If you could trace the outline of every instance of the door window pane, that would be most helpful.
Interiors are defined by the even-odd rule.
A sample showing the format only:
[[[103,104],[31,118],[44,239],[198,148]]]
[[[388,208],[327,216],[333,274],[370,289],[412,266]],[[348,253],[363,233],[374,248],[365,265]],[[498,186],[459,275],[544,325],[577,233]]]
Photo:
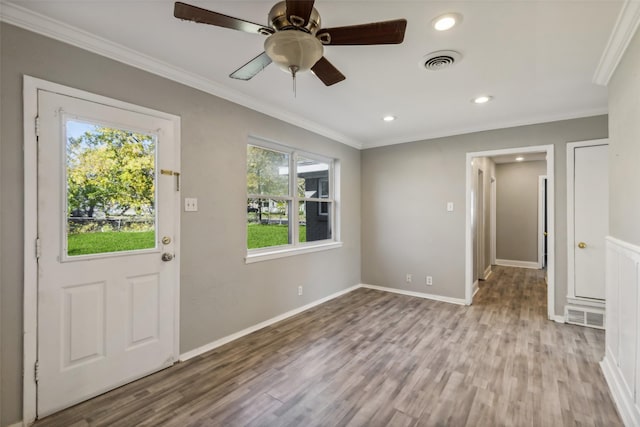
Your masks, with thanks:
[[[73,256],[156,248],[156,163],[156,136],[138,133],[127,130],[102,126],[75,120],[67,120],[66,125],[66,244],[68,256]]]

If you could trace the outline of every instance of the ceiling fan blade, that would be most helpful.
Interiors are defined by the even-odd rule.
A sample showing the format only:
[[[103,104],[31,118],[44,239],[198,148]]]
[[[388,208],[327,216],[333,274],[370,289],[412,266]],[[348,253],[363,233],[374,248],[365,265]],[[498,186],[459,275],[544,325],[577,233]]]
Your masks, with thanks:
[[[316,76],[327,86],[330,86],[339,82],[345,80],[346,77],[336,68],[323,56],[311,69]]]
[[[296,25],[296,19],[291,19],[291,15],[301,19],[302,23],[298,26],[305,26],[308,22],[311,14],[313,10],[314,0],[286,0],[286,14],[289,21]]]
[[[316,37],[320,39],[325,45],[364,45],[387,44],[398,44],[403,42],[407,22],[405,18],[396,20],[365,24],[350,26],[323,29],[317,32]]]
[[[239,68],[228,76],[232,78],[246,81],[251,79],[261,71],[273,61],[267,56],[266,52],[263,52]]]
[[[256,33],[266,35],[271,34],[275,31],[268,27],[208,10],[180,2],[176,2],[174,6],[174,16],[180,19],[222,27],[252,33]]]

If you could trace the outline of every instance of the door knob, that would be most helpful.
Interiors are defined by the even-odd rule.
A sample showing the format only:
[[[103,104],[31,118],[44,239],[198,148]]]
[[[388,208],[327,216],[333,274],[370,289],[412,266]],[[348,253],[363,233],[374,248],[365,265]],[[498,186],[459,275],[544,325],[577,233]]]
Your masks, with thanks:
[[[171,238],[168,236],[164,236],[162,239],[162,243],[165,245],[167,245],[171,243]]]
[[[587,246],[588,245],[584,242],[579,242],[578,245],[579,248],[582,249],[586,248]]]
[[[171,261],[174,257],[174,255],[170,253],[163,253],[161,259],[165,262]]]

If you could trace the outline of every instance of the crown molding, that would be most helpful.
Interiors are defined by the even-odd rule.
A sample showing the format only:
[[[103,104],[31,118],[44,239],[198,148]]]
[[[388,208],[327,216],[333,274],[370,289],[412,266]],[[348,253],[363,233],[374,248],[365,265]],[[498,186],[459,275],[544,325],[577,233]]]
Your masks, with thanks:
[[[624,53],[640,24],[640,0],[626,0],[621,10],[604,51],[601,57],[597,68],[593,78],[595,84],[606,86],[609,82]]]
[[[277,108],[224,86],[219,83],[126,47],[97,36],[78,28],[48,17],[12,3],[0,0],[0,20],[7,23],[33,32],[80,48],[202,91],[224,99],[344,144],[361,150],[363,146],[361,142],[286,110]]]
[[[463,128],[448,129],[437,132],[424,133],[384,140],[374,141],[366,145],[361,149],[367,149],[406,143],[437,139],[438,138],[457,136],[479,132],[498,130],[523,126],[527,126],[554,122],[598,116],[608,114],[608,108],[597,108],[574,113],[550,115],[541,115],[524,120],[506,121],[491,124],[484,126],[474,126]]]

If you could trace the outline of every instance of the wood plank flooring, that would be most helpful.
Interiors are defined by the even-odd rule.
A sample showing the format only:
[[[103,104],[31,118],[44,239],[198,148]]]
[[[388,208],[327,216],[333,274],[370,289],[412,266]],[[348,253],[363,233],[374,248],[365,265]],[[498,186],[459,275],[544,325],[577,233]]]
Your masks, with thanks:
[[[207,353],[36,422],[37,426],[407,426],[622,426],[598,365],[604,350],[604,331],[559,324],[546,320],[546,288],[541,271],[496,266],[490,279],[483,283],[470,308],[362,288]]]

